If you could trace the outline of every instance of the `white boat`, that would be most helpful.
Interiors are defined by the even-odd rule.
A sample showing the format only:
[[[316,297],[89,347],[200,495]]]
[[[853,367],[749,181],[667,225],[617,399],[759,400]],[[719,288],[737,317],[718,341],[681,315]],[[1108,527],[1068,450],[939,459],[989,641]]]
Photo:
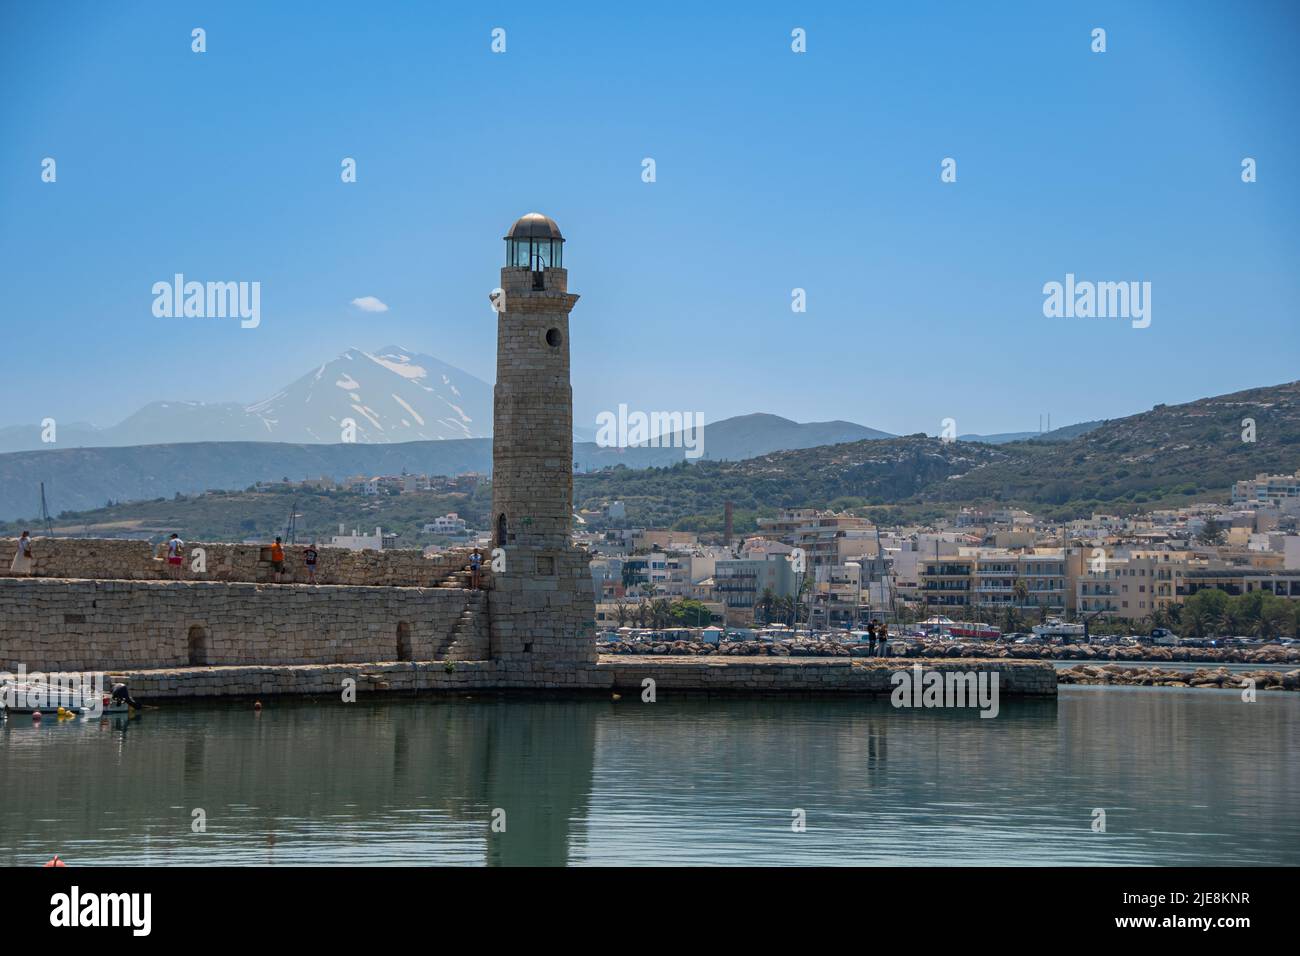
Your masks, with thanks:
[[[1085,625],[1081,623],[1065,623],[1055,619],[1051,619],[1046,623],[1032,627],[1032,633],[1036,636],[1049,641],[1063,643],[1070,643],[1076,640],[1085,639],[1087,633]]]
[[[96,689],[90,685],[71,686],[47,681],[10,680],[0,685],[0,713],[29,714],[39,712],[43,715],[56,715],[59,709],[79,715],[86,714],[94,715],[128,713],[131,707],[124,701],[113,701],[110,694]]]

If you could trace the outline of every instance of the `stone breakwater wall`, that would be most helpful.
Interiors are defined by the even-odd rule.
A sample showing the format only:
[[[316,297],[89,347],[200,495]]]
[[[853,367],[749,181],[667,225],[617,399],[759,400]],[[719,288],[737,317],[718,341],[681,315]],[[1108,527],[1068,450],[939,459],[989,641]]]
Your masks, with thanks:
[[[355,550],[318,547],[317,583],[362,586],[435,587],[468,566],[470,549],[453,549],[427,559],[419,549]],[[168,579],[169,565],[158,557],[158,548],[143,540],[34,538],[32,544],[36,577],[136,580]],[[274,581],[274,569],[270,563],[269,546],[196,542],[186,542],[181,578],[185,580],[266,583]],[[282,583],[307,583],[307,575],[302,559],[303,545],[285,546],[286,560]],[[0,575],[7,575],[17,547],[17,538],[4,538],[0,540]],[[196,549],[202,549],[205,571],[196,571],[193,567]]]
[[[457,694],[486,691],[496,686],[496,667],[490,662],[479,661],[456,663],[449,669],[443,662],[385,662],[319,665],[186,667],[163,669],[117,669],[106,672],[106,681],[125,681],[135,698],[145,701],[251,696],[272,697],[283,695],[334,696],[341,700],[345,680],[354,680],[358,698],[369,694],[426,692]]]
[[[484,659],[489,655],[485,592],[454,588],[287,586],[210,582],[122,581],[0,578],[0,669],[96,671],[123,668],[164,668],[200,665],[289,665],[379,661]]]
[[[893,692],[892,674],[911,665],[858,661],[715,661],[707,663],[692,659],[635,660],[605,658],[593,666],[526,674],[497,661],[405,662],[384,661],[318,665],[232,666],[108,669],[107,680],[126,680],[136,697],[146,701],[174,699],[293,695],[341,695],[345,679],[355,680],[358,696],[389,693],[476,694],[515,690],[640,695],[645,677],[655,679],[657,700],[674,695],[828,695],[883,696]],[[1054,668],[1037,662],[1005,661],[990,665],[971,662],[928,662],[922,665],[926,672],[998,672],[999,694],[1009,697],[1049,697],[1057,693]]]

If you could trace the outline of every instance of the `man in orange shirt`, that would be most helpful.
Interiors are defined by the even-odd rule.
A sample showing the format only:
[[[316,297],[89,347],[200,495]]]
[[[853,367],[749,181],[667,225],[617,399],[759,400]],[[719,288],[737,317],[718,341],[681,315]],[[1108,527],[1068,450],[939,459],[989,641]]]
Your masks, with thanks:
[[[271,560],[275,574],[275,583],[281,583],[284,566],[285,554],[282,545],[280,537],[276,537],[271,549]]]

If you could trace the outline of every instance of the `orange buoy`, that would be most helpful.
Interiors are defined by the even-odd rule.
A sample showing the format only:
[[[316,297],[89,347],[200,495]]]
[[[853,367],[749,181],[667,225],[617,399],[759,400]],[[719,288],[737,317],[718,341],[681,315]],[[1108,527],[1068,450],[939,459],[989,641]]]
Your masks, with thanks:
[[[66,867],[66,863],[61,860],[57,854],[52,859],[43,865],[43,867]]]

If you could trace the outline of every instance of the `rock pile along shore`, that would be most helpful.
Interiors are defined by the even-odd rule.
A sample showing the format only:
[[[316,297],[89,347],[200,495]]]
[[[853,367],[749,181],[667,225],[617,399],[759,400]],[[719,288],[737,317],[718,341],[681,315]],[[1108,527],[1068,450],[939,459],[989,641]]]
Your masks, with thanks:
[[[1239,671],[1231,672],[1222,667],[1214,669],[1200,668],[1193,672],[1172,670],[1159,667],[1127,667],[1116,664],[1098,665],[1081,664],[1060,670],[1057,675],[1058,683],[1067,684],[1184,687],[1200,687],[1234,689],[1252,686],[1260,690],[1300,690],[1300,669],[1283,672],[1272,670]]]
[[[891,657],[924,658],[963,658],[1127,662],[1285,665],[1300,664],[1300,647],[1267,646],[1258,648],[1111,647],[1080,645],[1049,646],[942,641],[923,644],[891,645]],[[707,655],[803,657],[873,657],[866,645],[811,641],[776,643],[753,641],[724,643],[716,645],[699,642],[676,641],[643,643],[621,642],[597,643],[599,654],[668,655],[680,656]]]

